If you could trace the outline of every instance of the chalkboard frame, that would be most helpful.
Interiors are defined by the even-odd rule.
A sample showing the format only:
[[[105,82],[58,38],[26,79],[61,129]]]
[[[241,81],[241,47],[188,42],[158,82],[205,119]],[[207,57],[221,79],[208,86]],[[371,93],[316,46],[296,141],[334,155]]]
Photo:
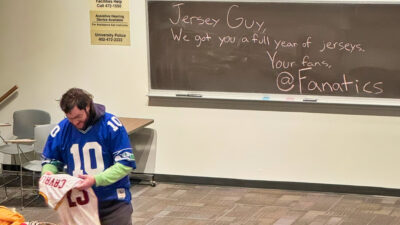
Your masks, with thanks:
[[[149,38],[147,39],[148,53],[148,71],[149,78],[148,82],[149,86],[147,97],[176,98],[192,99],[225,100],[251,101],[270,102],[288,102],[312,104],[314,103],[331,104],[359,105],[386,106],[400,106],[400,98],[381,98],[365,97],[343,96],[316,95],[288,94],[264,93],[238,92],[208,91],[178,90],[156,89],[151,87],[151,63],[150,50],[151,44]],[[330,4],[359,4],[400,5],[400,3],[395,2],[359,1],[346,1],[342,2],[334,1],[299,1],[295,3]],[[197,0],[183,0],[179,1],[167,0],[146,0],[147,37],[150,37],[149,20],[149,15],[148,6],[150,2],[160,1],[163,2],[197,2]],[[283,1],[285,2],[277,1],[254,0],[250,1],[233,1],[210,0],[201,2],[224,2],[236,4],[251,2],[268,3],[272,3],[276,2],[283,3],[293,3],[295,2]]]

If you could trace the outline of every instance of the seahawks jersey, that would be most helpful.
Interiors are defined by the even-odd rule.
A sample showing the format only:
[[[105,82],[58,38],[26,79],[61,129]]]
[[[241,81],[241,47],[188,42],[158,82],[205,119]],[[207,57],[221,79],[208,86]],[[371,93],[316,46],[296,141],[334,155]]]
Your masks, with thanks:
[[[95,175],[102,172],[117,162],[136,169],[136,165],[127,133],[124,127],[117,117],[109,113],[105,113],[95,124],[89,127],[84,131],[78,129],[71,124],[67,118],[63,120],[51,131],[43,152],[44,164],[54,161],[59,161],[67,165],[67,170],[68,174],[76,176],[83,174]],[[131,198],[129,189],[130,185],[129,176],[126,176],[120,180],[107,186],[93,187],[99,201],[120,200],[130,202]],[[60,164],[60,169],[64,166]]]

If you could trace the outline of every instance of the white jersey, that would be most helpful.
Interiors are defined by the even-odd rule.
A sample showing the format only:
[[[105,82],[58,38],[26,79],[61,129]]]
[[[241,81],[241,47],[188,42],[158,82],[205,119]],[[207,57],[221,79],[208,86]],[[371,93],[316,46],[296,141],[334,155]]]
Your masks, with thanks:
[[[97,198],[92,188],[80,191],[74,188],[82,179],[65,174],[58,174],[54,175],[43,175],[39,181],[39,187],[40,193],[45,199],[49,206],[57,210],[63,225],[100,225],[98,210]]]

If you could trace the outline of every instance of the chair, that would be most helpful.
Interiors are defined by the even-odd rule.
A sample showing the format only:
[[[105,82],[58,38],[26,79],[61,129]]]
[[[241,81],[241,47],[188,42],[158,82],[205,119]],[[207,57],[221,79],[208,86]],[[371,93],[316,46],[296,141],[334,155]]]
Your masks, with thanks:
[[[0,152],[4,154],[9,155],[14,159],[14,163],[9,164],[9,166],[16,166],[17,164],[15,157],[16,154],[20,160],[19,164],[22,164],[22,160],[21,155],[25,158],[25,161],[29,161],[29,160],[25,153],[33,151],[33,148],[34,128],[35,125],[46,124],[50,124],[50,114],[44,111],[40,110],[29,109],[27,110],[18,110],[13,113],[13,125],[12,123],[14,137],[8,140],[4,140],[4,143],[0,147]],[[6,199],[1,202],[3,202],[8,199],[7,192],[7,185],[16,180],[20,177],[20,173],[14,170],[11,170],[12,174],[16,174],[18,176],[13,179],[9,179],[5,182],[3,182],[0,186],[5,188]],[[11,172],[6,170],[5,170],[3,165],[2,176],[4,181],[5,172]],[[3,137],[2,139],[7,139]]]
[[[47,124],[43,125],[39,125],[35,126],[34,131],[34,141],[35,139],[34,148],[34,152],[36,156],[34,159],[30,161],[26,162],[22,164],[20,172],[21,172],[20,177],[21,177],[20,181],[21,199],[21,206],[24,207],[24,197],[23,192],[26,190],[32,190],[37,191],[38,187],[35,188],[35,179],[36,175],[40,175],[42,167],[41,165],[42,161],[37,159],[38,157],[37,156],[41,156],[42,153],[46,143],[48,137],[51,131],[56,125],[57,124]],[[33,188],[24,188],[23,183],[23,170],[27,171],[32,172],[32,184]],[[28,205],[36,199],[36,197],[29,202],[25,205]]]

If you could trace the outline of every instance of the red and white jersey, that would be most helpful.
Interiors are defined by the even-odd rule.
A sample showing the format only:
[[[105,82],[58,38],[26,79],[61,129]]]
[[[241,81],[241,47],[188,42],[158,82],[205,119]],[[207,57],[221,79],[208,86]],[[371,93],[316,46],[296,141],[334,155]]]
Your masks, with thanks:
[[[40,193],[45,199],[49,206],[57,210],[61,220],[64,225],[100,225],[98,210],[97,198],[92,188],[80,191],[74,188],[82,179],[65,174],[57,174],[53,175],[43,175],[39,181],[39,187]]]

